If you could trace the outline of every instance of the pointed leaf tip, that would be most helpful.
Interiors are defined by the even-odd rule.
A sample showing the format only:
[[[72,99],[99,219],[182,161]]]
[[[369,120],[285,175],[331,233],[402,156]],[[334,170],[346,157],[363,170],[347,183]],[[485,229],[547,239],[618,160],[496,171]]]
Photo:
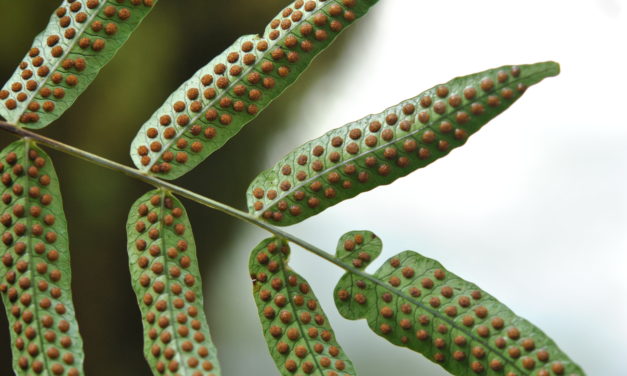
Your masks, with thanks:
[[[505,66],[458,78],[434,87],[411,99],[402,102],[378,114],[371,115],[328,132],[322,136],[300,146],[280,160],[275,166],[259,174],[248,187],[247,196],[249,212],[256,217],[281,226],[294,224],[321,212],[327,208],[361,193],[392,182],[447,155],[450,151],[464,144],[469,137],[521,97],[528,87],[558,73],[560,66],[553,62],[545,62],[531,65]]]

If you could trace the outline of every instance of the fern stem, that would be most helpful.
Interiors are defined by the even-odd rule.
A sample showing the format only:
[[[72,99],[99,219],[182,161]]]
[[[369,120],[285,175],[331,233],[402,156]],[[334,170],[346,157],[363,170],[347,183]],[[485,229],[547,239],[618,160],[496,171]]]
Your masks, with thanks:
[[[287,240],[351,273],[357,275],[389,290],[385,284],[372,276],[355,268],[329,253],[279,228],[266,223],[247,213],[220,202],[147,174],[139,170],[102,157],[38,134],[4,121],[0,121],[0,129],[24,138],[29,138],[37,143],[108,169],[120,172],[130,177],[159,188],[161,188],[210,208],[257,226],[280,238]]]

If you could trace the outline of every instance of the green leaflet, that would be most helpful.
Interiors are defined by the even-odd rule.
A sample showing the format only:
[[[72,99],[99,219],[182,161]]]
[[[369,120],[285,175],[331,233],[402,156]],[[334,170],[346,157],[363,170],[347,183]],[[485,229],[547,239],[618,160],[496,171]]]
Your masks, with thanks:
[[[297,79],[317,54],[327,47],[341,31],[365,14],[377,0],[297,0],[284,9],[267,27],[263,36],[253,35],[243,36],[178,88],[140,129],[131,146],[130,154],[136,166],[141,170],[154,173],[165,179],[174,179],[188,172],[224,144]]]
[[[152,9],[157,0],[70,0],[62,1],[61,5],[52,16],[46,29],[36,37],[31,48],[10,79],[0,92],[0,116],[4,117],[8,122],[15,123],[27,128],[39,129],[45,127],[64,113],[95,78],[99,71],[113,56],[143,19]]]
[[[144,330],[144,351],[146,359],[155,375],[178,375],[187,376],[205,375],[220,376],[220,368],[203,309],[202,285],[197,263],[195,242],[187,215],[181,203],[172,195],[160,190],[154,190],[147,193],[135,202],[130,211],[127,226],[129,263],[133,286],[142,315]]]
[[[63,375],[70,376],[83,375],[83,363],[84,357],[81,338],[72,303],[70,258],[67,228],[57,176],[51,161],[47,154],[29,141],[20,140],[11,144],[0,152],[1,195],[0,218],[2,233],[0,245],[0,291],[10,325],[13,366],[16,375]]]
[[[262,241],[250,254],[249,269],[253,282],[253,294],[257,305],[264,334],[271,355],[280,373],[287,376],[304,374],[322,376],[356,375],[353,365],[337,342],[327,318],[307,281],[289,268],[287,263],[290,250],[287,243],[276,238],[269,238]]]
[[[387,184],[446,155],[453,149],[464,144],[467,138],[508,107],[521,96],[526,89],[546,77],[557,75],[560,66],[552,61],[530,65],[506,66],[454,79],[445,84],[437,86],[378,114],[368,116],[328,132],[319,138],[308,142],[288,154],[272,168],[261,173],[250,185],[247,192],[248,207],[251,214],[280,225],[294,224],[314,215],[335,204],[381,185]]]
[[[350,273],[344,275],[335,288],[335,301],[339,311],[346,319],[355,320],[365,318],[373,331],[395,345],[403,346],[420,353],[439,364],[454,375],[531,375],[538,376],[561,375],[584,375],[583,370],[569,359],[545,333],[524,319],[519,317],[500,302],[473,284],[446,270],[440,263],[411,251],[405,251],[391,258],[373,274],[373,278],[380,281],[380,285]],[[366,239],[374,235],[368,232],[352,232],[343,236],[337,247],[338,258],[350,252],[359,265],[352,263],[362,270],[381,252],[380,242],[377,248],[360,243],[357,238]],[[351,238],[352,251],[348,252],[345,247]]]

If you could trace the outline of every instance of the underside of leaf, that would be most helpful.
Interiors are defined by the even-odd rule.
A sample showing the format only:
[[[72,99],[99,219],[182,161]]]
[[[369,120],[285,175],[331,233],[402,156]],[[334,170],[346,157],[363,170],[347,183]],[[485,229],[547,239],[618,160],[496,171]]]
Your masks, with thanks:
[[[61,375],[72,376],[83,375],[83,359],[82,342],[72,303],[70,258],[67,228],[57,177],[50,159],[43,151],[27,140],[18,140],[0,152],[1,195],[0,210],[0,220],[2,232],[0,247],[0,291],[10,324],[11,342],[14,370],[17,375]]]
[[[129,263],[133,286],[142,315],[144,330],[144,350],[146,359],[155,375],[212,376],[221,375],[215,348],[211,340],[209,328],[203,309],[202,285],[196,255],[196,248],[190,224],[185,210],[180,202],[172,195],[161,190],[156,190],[147,193],[135,202],[130,211],[127,226]]]
[[[455,79],[432,88],[411,99],[405,101],[378,114],[370,115],[329,132],[317,139],[308,142],[288,154],[272,168],[263,172],[252,182],[247,192],[248,205],[250,213],[278,225],[288,225],[297,223],[340,202],[381,185],[387,184],[448,154],[451,150],[464,144],[468,138],[493,118],[505,110],[525,92],[527,88],[546,77],[558,74],[560,66],[552,61],[530,65],[506,66]]]
[[[231,46],[179,87],[140,129],[131,146],[130,154],[136,166],[143,171],[149,171],[166,179],[174,179],[189,171],[223,145],[289,86],[306,68],[317,54],[327,47],[339,33],[361,16],[378,0],[296,0],[282,11],[267,27],[263,36],[249,35],[241,37]]]
[[[11,78],[0,92],[0,115],[8,121],[24,127],[38,129],[44,127],[56,119],[71,106],[76,99],[95,78],[101,68],[110,60],[129,37],[132,32],[152,9],[157,0],[64,0],[59,8],[54,12],[46,29],[36,37],[31,48]]]
[[[253,280],[253,292],[264,334],[271,355],[281,375],[347,376],[356,374],[352,363],[338,343],[328,320],[310,286],[304,278],[290,269],[287,263],[290,250],[288,244],[276,238],[270,238],[261,242],[251,253],[249,264],[250,273]]]
[[[335,301],[339,311],[346,318],[351,320],[366,319],[370,328],[379,335],[396,345],[405,347],[422,354],[455,375],[490,375],[521,376],[584,375],[582,369],[570,360],[547,335],[475,285],[446,270],[440,263],[412,251],[405,251],[391,258],[372,275],[380,284],[347,272],[337,285],[335,291]],[[371,236],[359,231],[345,234],[337,246],[338,257],[349,252],[358,263],[354,266],[363,270],[382,250],[358,242]]]

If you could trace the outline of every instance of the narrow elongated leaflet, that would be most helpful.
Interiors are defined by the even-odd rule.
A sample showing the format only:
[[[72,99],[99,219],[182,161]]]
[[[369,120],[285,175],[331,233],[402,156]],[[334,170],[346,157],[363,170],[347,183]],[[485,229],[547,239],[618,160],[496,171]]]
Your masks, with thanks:
[[[366,319],[370,328],[376,333],[396,345],[405,347],[422,354],[455,375],[523,375],[546,376],[556,375],[583,376],[583,370],[569,359],[547,335],[475,285],[446,270],[440,263],[412,251],[405,251],[391,258],[372,275],[384,285],[379,285],[350,273],[344,275],[335,288],[335,301],[339,311],[346,318],[351,320]],[[352,255],[355,267],[363,269],[381,253],[380,241],[375,248],[367,240],[373,237],[372,233],[360,231],[344,235],[338,245],[337,256],[346,258],[348,253]]]
[[[411,99],[402,102],[378,114],[371,115],[328,132],[319,138],[308,142],[289,153],[273,167],[261,173],[251,184],[247,192],[248,207],[251,214],[280,225],[294,224],[314,215],[335,204],[381,185],[387,184],[446,155],[453,149],[464,144],[468,137],[480,129],[483,125],[506,109],[524,93],[528,87],[549,76],[559,74],[559,65],[553,61],[530,65],[506,66],[454,79],[445,84],[436,86]]]
[[[296,0],[283,10],[267,27],[263,36],[253,35],[243,36],[178,88],[140,129],[131,146],[130,154],[136,166],[143,171],[149,171],[166,179],[174,179],[189,171],[223,145],[298,78],[317,54],[327,47],[339,33],[365,13],[377,0]]]
[[[29,141],[22,139],[11,144],[0,152],[1,197],[0,208],[1,237],[0,248],[0,291],[10,325],[13,366],[16,375],[59,375],[72,376],[83,375],[83,363],[84,357],[81,338],[72,303],[70,258],[67,228],[57,177],[50,158],[40,149]]]
[[[52,16],[46,29],[36,37],[31,48],[21,62],[13,75],[0,91],[0,116],[23,127],[36,129],[43,128],[63,114],[95,78],[99,71],[114,56],[158,0],[64,0]]]
[[[290,250],[287,243],[276,238],[268,238],[261,242],[251,253],[249,264],[250,273],[253,280],[253,292],[264,334],[271,355],[281,375],[347,376],[356,374],[352,363],[337,342],[329,322],[310,286],[304,278],[290,269],[287,263]]]
[[[215,348],[211,340],[209,329],[203,309],[202,285],[196,255],[196,249],[190,224],[183,205],[173,195],[161,190],[155,190],[147,193],[135,202],[131,209],[127,223],[128,251],[132,283],[141,310],[144,329],[144,350],[146,359],[155,375],[212,376],[221,375]]]

